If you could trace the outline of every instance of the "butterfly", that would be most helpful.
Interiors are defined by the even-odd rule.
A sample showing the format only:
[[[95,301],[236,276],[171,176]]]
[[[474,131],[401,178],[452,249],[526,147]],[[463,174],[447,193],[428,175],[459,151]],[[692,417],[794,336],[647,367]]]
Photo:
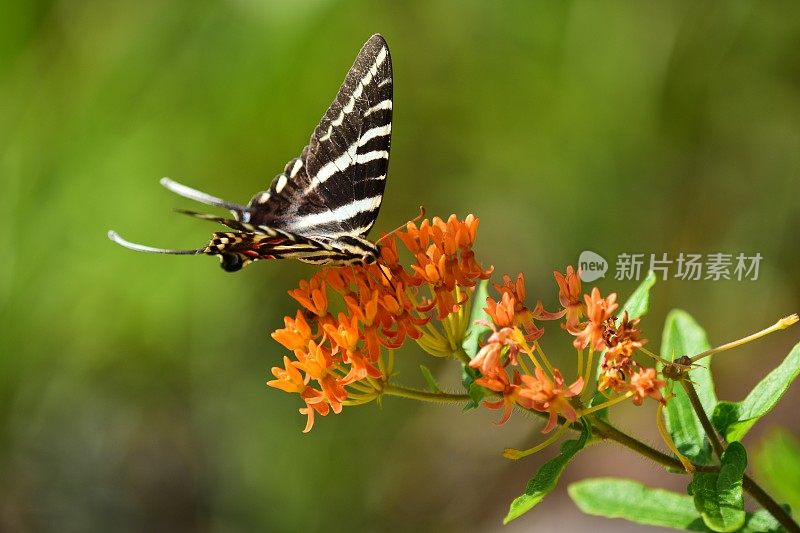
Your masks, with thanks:
[[[341,265],[372,264],[379,258],[379,246],[366,238],[378,215],[387,177],[392,128],[393,84],[391,59],[387,43],[381,35],[375,34],[363,45],[333,101],[312,134],[310,141],[299,157],[292,159],[273,180],[267,190],[255,194],[247,205],[240,205],[191,188],[167,178],[161,180],[162,185],[176,194],[205,204],[230,210],[233,219],[185,210],[178,211],[194,217],[217,222],[235,231],[215,232],[206,247],[187,250],[158,248],[128,242],[112,230],[107,234],[111,240],[127,248],[143,252],[184,255],[210,255],[219,257],[224,270],[234,272],[257,260],[292,258],[308,263]]]

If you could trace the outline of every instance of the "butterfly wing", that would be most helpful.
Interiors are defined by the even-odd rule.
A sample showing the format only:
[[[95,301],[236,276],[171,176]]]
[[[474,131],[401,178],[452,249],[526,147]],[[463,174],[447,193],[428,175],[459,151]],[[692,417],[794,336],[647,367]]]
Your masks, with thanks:
[[[200,249],[179,250],[139,245],[125,240],[112,231],[108,237],[122,246],[144,252],[189,255],[204,254],[220,256],[224,269],[235,272],[251,261],[262,259],[294,258],[313,263],[354,263],[376,254],[375,246],[363,238],[375,222],[381,202],[388,168],[392,115],[392,67],[388,48],[383,38],[376,34],[365,43],[348,73],[335,99],[328,109],[299,157],[292,160],[272,182],[268,190],[256,194],[246,206],[227,201],[164,178],[160,183],[175,193],[202,203],[231,210],[235,218],[230,219],[188,211],[183,213],[224,224],[237,232],[215,233],[209,245]]]
[[[365,236],[377,218],[383,194],[388,167],[391,137],[393,93],[391,58],[385,40],[376,33],[365,43],[348,73],[337,95],[313,133],[309,144],[298,158],[293,159],[273,181],[267,191],[256,194],[248,205],[248,212],[243,215],[250,223],[274,227],[304,235],[318,235],[333,239],[343,236]]]

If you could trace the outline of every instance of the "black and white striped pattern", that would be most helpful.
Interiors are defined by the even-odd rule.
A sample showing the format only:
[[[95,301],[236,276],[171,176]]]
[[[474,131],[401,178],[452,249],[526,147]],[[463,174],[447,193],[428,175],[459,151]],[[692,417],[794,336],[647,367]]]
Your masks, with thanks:
[[[249,221],[293,231],[305,235],[319,235],[335,239],[341,236],[364,236],[371,228],[377,216],[384,190],[389,158],[392,122],[393,93],[391,60],[386,42],[376,33],[365,43],[348,73],[337,95],[315,130],[308,145],[299,157],[289,162],[282,173],[275,178],[267,191],[255,195],[248,206]]]
[[[362,47],[333,102],[327,110],[300,156],[290,161],[265,191],[258,192],[245,207],[223,200],[166,179],[161,183],[177,194],[208,204],[228,209],[234,214],[234,220],[191,212],[185,213],[201,218],[220,222],[237,232],[216,233],[207,247],[196,250],[165,250],[130,243],[112,232],[108,235],[118,243],[136,250],[163,253],[199,253],[220,256],[225,270],[237,270],[250,262],[260,259],[294,258],[311,263],[355,264],[376,262],[378,248],[365,238],[377,218],[387,177],[392,128],[393,88],[391,59],[387,45],[382,36],[375,34]]]

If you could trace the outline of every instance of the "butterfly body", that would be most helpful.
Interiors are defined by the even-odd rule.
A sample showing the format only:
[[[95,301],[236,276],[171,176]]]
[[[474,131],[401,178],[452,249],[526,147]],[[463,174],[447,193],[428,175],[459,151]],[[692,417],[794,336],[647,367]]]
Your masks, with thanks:
[[[202,250],[202,254],[220,256],[223,269],[230,272],[237,271],[251,262],[260,260],[293,259],[312,264],[333,264],[337,265],[372,264],[376,261],[380,253],[377,246],[367,239],[349,236],[333,239],[311,236],[298,240],[279,235],[269,236],[262,231],[258,232],[215,232],[207,247]]]
[[[218,255],[223,268],[233,272],[256,260],[294,258],[308,263],[347,265],[376,262],[379,253],[377,245],[366,238],[378,215],[387,176],[392,124],[393,88],[391,59],[385,40],[376,33],[364,44],[332,103],[315,129],[308,144],[299,157],[292,159],[266,190],[255,194],[247,205],[239,205],[190,188],[166,178],[161,183],[175,193],[200,202],[230,210],[233,215],[232,219],[188,211],[183,212],[199,218],[218,222],[236,231],[215,233],[207,246],[194,250],[176,250],[155,248],[129,243],[113,232],[108,233],[111,239],[124,246],[145,252]]]

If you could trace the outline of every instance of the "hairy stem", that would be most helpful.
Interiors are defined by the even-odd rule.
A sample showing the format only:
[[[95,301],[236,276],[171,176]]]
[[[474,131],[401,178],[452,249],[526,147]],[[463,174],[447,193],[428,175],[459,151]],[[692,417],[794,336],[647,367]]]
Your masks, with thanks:
[[[465,394],[454,394],[442,392],[432,392],[407,388],[387,383],[383,385],[382,393],[388,395],[401,397],[423,401],[442,403],[462,403],[470,401],[470,396]]]
[[[699,397],[691,381],[686,376],[679,381],[685,391],[696,414],[710,442],[715,453],[720,459],[725,449],[725,445],[713,426],[710,420],[706,414]]]
[[[794,533],[800,533],[800,527],[794,520],[791,515],[770,496],[751,478],[746,473],[743,477],[743,489],[751,496],[779,522],[787,532]]]
[[[458,360],[467,365],[472,361],[470,357],[463,348],[459,346],[453,354]]]

